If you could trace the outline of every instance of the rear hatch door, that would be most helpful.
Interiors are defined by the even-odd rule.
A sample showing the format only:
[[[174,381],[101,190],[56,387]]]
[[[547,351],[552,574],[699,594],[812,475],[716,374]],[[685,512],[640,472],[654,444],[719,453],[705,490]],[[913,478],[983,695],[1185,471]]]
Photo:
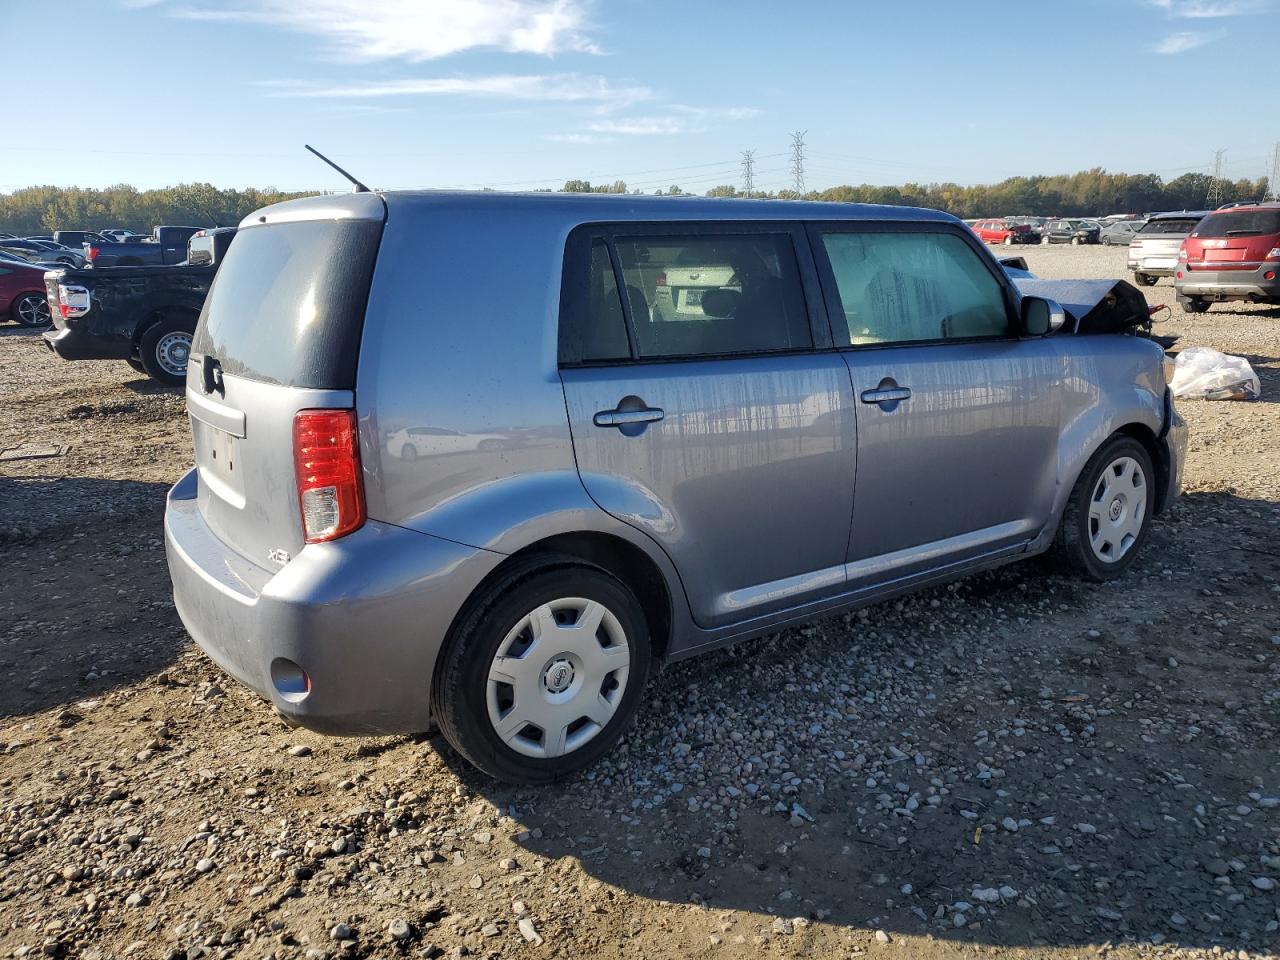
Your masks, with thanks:
[[[223,542],[262,567],[283,564],[303,547],[304,539],[294,475],[292,430],[295,416],[302,409],[353,409],[357,357],[369,287],[385,217],[385,205],[376,194],[358,194],[343,198],[320,198],[277,205],[251,215],[243,222],[207,297],[193,342],[186,392],[199,479],[198,506],[208,526]]]
[[[1240,208],[1217,212],[1206,217],[1189,237],[1187,242],[1188,268],[1220,271],[1257,269],[1280,239],[1280,207],[1259,207],[1255,208]]]

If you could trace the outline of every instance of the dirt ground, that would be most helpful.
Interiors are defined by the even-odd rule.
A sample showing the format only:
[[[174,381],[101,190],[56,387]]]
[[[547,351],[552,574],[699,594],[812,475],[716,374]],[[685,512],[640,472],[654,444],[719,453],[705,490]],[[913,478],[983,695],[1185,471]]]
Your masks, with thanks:
[[[36,332],[0,326],[0,449],[34,441],[69,445],[57,458],[0,461],[0,956],[155,957],[769,957],[1013,957],[1275,955],[1280,935],[1280,309],[1220,306],[1193,318],[1175,308],[1160,332],[1248,357],[1263,380],[1262,402],[1182,402],[1193,432],[1183,499],[1156,524],[1144,556],[1123,581],[1097,587],[1024,563],[665,669],[621,749],[582,778],[550,789],[500,787],[466,769],[439,738],[335,740],[285,728],[264,704],[220,673],[188,640],[171,606],[161,536],[164,491],[191,461],[181,395],[145,384],[125,363],[65,363],[44,350]],[[1041,276],[1123,276],[1123,249],[1051,247],[1024,251]],[[1173,303],[1167,279],[1146,294]]]

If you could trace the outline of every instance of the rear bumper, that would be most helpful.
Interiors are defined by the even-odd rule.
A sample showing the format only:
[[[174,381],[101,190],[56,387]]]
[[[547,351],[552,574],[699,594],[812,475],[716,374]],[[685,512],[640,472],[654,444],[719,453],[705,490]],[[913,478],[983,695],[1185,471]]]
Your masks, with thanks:
[[[1181,296],[1209,300],[1243,300],[1280,301],[1280,262],[1270,261],[1253,270],[1188,270],[1184,267],[1182,271],[1183,277],[1175,279],[1175,292]],[[1267,280],[1264,275],[1269,272],[1273,274],[1273,279]]]
[[[133,355],[132,341],[121,337],[102,337],[93,335],[81,328],[56,326],[42,333],[44,341],[49,348],[64,360],[103,359],[127,359]]]
[[[271,571],[248,561],[217,538],[204,521],[197,507],[198,474],[192,469],[170,490],[165,517],[166,550],[177,612],[194,640],[220,667],[268,700],[289,719],[324,734],[349,735],[422,732],[430,728],[430,687],[436,659],[456,613],[481,581],[504,557],[373,520],[338,542],[306,546],[283,567]],[[298,667],[309,680],[300,685]]]
[[[1176,255],[1164,257],[1154,257],[1135,259],[1130,259],[1127,264],[1129,271],[1154,276],[1173,276],[1177,265]]]

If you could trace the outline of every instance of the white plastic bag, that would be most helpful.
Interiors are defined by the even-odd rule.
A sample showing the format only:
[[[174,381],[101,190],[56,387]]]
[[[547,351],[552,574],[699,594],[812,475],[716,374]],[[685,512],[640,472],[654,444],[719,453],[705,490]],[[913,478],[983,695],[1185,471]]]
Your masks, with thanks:
[[[1206,347],[1190,347],[1181,351],[1176,358],[1174,375],[1170,385],[1175,397],[1187,399],[1230,400],[1257,400],[1261,393],[1260,380],[1246,359],[1228,355]]]

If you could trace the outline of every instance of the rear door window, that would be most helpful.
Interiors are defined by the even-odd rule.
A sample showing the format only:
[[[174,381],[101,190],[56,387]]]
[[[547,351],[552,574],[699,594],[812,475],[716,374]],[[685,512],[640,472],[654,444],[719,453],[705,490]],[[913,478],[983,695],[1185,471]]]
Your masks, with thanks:
[[[357,355],[368,294],[382,229],[382,222],[350,219],[288,222],[244,229],[229,248],[209,294],[193,342],[193,353],[217,358],[224,373],[280,385],[330,389],[354,389]]]
[[[583,280],[566,271],[567,297],[562,305],[561,358],[563,362],[604,362],[622,360],[660,360],[810,350],[814,344],[792,234],[779,232],[717,234],[708,230],[650,236],[624,235],[596,238],[591,244],[589,276]]]
[[[1002,285],[962,237],[949,233],[911,232],[826,232],[821,237],[846,324],[848,343],[854,346],[1005,337],[1011,334],[1010,319]]]

